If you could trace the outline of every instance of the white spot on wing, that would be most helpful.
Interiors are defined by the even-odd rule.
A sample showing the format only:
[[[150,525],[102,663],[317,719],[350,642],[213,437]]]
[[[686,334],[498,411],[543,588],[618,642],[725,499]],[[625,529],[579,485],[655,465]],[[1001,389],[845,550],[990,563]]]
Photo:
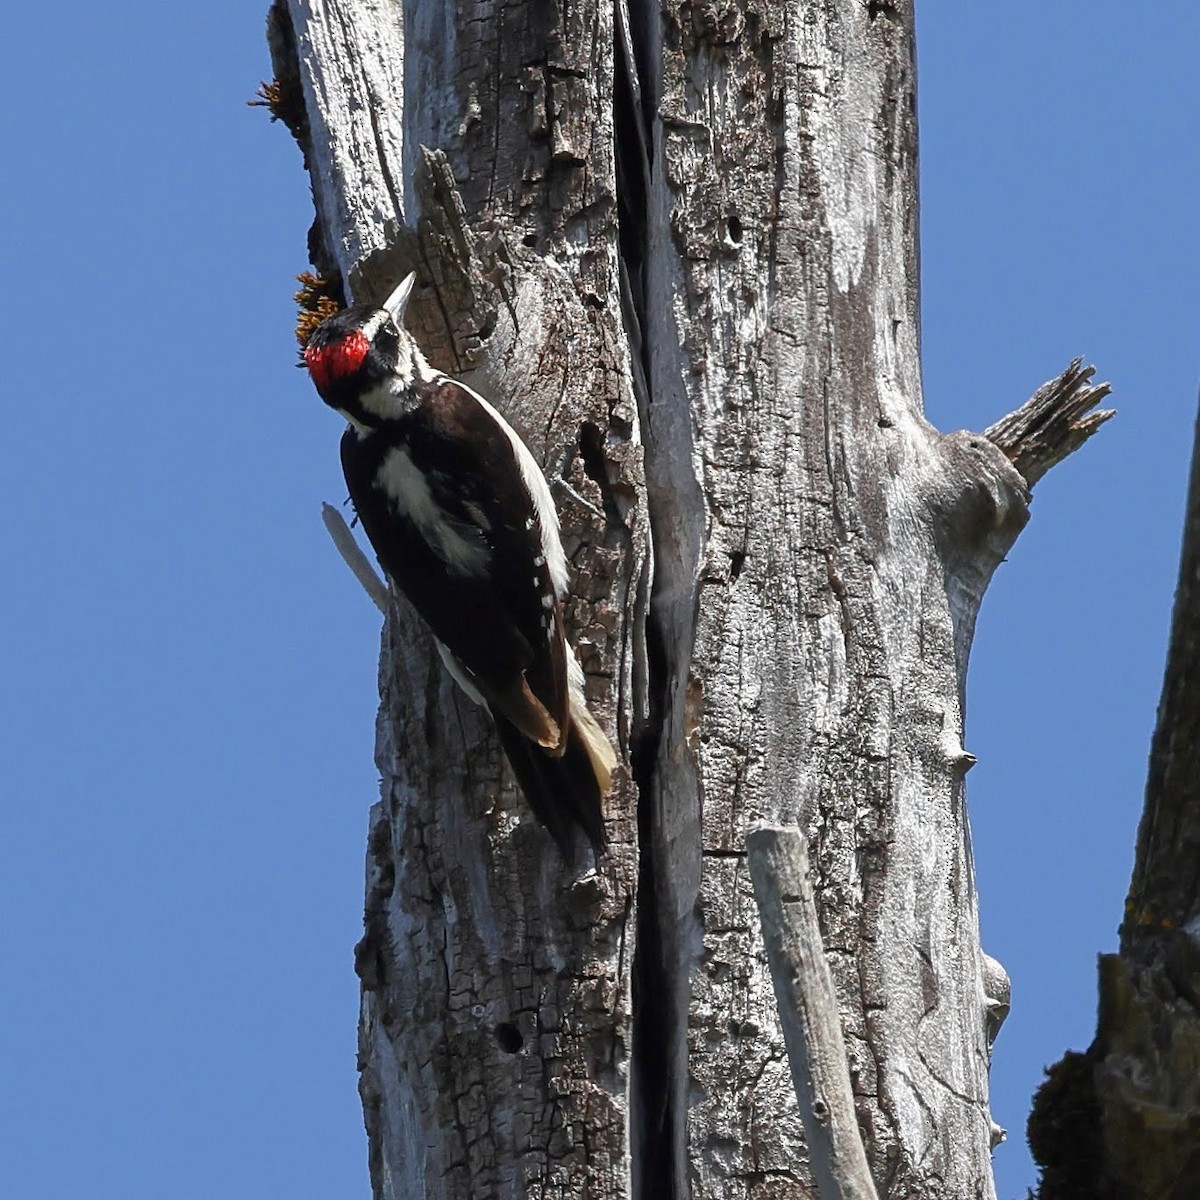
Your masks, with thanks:
[[[446,512],[434,499],[426,479],[403,448],[394,448],[386,454],[378,472],[377,483],[394,506],[415,525],[427,544],[453,573],[478,577],[487,574],[490,550],[480,530]]]

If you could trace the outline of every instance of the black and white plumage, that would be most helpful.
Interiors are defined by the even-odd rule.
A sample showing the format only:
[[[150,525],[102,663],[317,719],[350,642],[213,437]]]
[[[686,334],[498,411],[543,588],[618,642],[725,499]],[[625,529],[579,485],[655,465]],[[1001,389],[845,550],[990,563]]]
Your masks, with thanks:
[[[341,442],[342,465],[354,507],[385,571],[430,626],[447,667],[464,692],[491,711],[504,751],[532,808],[570,860],[576,826],[582,829],[598,853],[604,846],[602,803],[616,762],[611,745],[584,702],[582,673],[564,635],[561,606],[569,580],[555,508],[544,474],[519,436],[487,401],[465,385],[431,368],[401,323],[414,277],[410,275],[381,307],[355,306],[326,319],[312,334],[303,356],[321,398],[350,422]]]

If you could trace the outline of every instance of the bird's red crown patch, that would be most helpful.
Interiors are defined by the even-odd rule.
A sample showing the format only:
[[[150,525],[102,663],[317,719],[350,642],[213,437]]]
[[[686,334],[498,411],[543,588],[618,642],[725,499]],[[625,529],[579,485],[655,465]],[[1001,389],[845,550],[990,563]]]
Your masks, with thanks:
[[[322,390],[337,382],[354,374],[361,366],[369,350],[369,341],[361,331],[355,331],[340,339],[327,345],[306,347],[303,353],[304,361],[317,388]]]

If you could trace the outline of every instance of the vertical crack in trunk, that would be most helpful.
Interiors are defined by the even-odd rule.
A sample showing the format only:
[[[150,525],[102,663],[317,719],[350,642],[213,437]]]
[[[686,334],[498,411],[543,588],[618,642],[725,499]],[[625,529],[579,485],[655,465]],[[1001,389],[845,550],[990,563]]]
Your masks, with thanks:
[[[653,805],[665,699],[665,666],[662,638],[651,599],[644,614],[648,709],[644,727],[635,730],[631,748],[631,769],[638,791],[639,899],[635,937],[632,988],[632,1059],[630,1075],[631,1191],[633,1198],[673,1195],[671,1155],[663,1151],[674,1141],[667,1098],[668,1072],[665,1044],[670,1007],[664,1003],[667,983],[656,894],[655,835]],[[633,14],[622,0],[614,0],[615,51],[614,110],[619,259],[622,318],[629,346],[633,388],[643,429],[648,417],[650,365],[643,330],[647,310],[644,272],[648,225],[649,152],[643,114],[640,110],[639,68],[634,53]]]
[[[666,663],[661,631],[651,612],[647,614],[646,644],[650,702],[647,727],[632,749],[631,766],[639,791],[638,830],[640,853],[638,880],[638,904],[632,986],[632,1062],[630,1096],[632,1184],[632,1200],[675,1196],[673,1145],[677,1137],[670,1100],[670,1041],[682,1032],[672,1027],[671,981],[665,956],[657,893],[658,886],[654,802],[665,698],[663,683]]]
[[[645,632],[648,709],[644,726],[635,730],[630,763],[638,790],[639,898],[633,969],[633,1030],[630,1092],[632,1195],[637,1200],[672,1200],[686,1196],[687,1015],[690,990],[684,926],[691,921],[698,885],[680,903],[680,879],[698,878],[699,814],[677,797],[695,794],[693,773],[683,770],[671,784],[663,765],[677,757],[695,627],[695,564],[698,551],[687,520],[688,488],[679,486],[666,460],[674,456],[673,467],[690,470],[677,442],[687,398],[661,382],[670,305],[663,305],[661,247],[672,243],[664,224],[663,180],[655,177],[655,111],[661,84],[660,10],[645,0],[615,0],[614,117],[621,307],[646,454],[647,502],[654,561]],[[680,828],[694,835],[692,847],[680,845]],[[681,860],[695,858],[693,871]]]

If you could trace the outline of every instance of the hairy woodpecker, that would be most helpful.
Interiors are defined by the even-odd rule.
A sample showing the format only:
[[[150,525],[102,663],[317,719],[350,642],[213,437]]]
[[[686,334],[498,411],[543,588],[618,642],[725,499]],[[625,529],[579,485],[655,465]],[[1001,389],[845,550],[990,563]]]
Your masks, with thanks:
[[[341,458],[350,497],[384,570],[429,625],[450,674],[471,699],[490,709],[504,751],[531,806],[570,862],[573,857],[575,826],[582,828],[598,854],[605,845],[602,804],[616,761],[612,746],[584,702],[582,672],[565,637],[561,609],[569,577],[555,507],[545,476],[523,441],[491,404],[467,386],[431,368],[402,322],[415,276],[410,274],[380,307],[357,305],[327,318],[311,334],[303,358],[321,398],[350,422],[341,440]]]

